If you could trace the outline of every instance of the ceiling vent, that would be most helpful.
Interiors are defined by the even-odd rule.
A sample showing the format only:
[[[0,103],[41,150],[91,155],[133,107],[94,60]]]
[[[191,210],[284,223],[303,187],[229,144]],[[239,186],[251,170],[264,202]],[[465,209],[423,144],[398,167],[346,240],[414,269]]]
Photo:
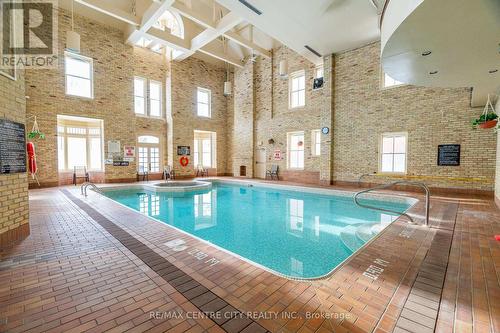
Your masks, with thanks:
[[[240,4],[241,3],[258,15],[262,15],[262,12],[255,7],[251,4],[245,0],[239,0]]]
[[[308,50],[314,54],[319,57],[322,57],[322,55],[318,52],[310,47],[311,46],[305,45],[304,47]]]

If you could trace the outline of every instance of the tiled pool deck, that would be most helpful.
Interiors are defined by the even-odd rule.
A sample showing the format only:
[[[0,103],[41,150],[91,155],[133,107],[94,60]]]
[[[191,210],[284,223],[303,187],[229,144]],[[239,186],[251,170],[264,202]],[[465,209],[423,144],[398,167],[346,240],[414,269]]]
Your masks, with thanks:
[[[104,331],[211,332],[401,332],[500,332],[500,242],[494,240],[493,235],[500,234],[500,212],[491,200],[468,197],[436,196],[432,198],[431,215],[431,228],[407,224],[403,216],[342,267],[326,278],[314,281],[293,281],[277,276],[205,243],[93,193],[87,199],[79,195],[79,188],[67,187],[30,191],[31,236],[16,246],[1,253],[0,274],[0,331],[17,332],[100,332]],[[164,243],[180,238],[186,242],[186,249],[173,251]],[[420,201],[409,212],[420,222],[423,217],[423,205]]]

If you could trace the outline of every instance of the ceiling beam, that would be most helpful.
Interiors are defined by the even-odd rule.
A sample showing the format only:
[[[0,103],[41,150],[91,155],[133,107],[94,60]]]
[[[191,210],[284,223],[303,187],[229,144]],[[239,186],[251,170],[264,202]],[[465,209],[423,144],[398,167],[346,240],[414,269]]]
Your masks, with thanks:
[[[75,0],[76,2],[100,12],[132,25],[137,26],[141,24],[139,19],[135,15],[116,8],[110,4],[105,1],[93,0]]]
[[[148,32],[156,24],[158,20],[171,6],[175,0],[161,0],[159,1],[153,1],[143,14],[140,25],[138,29],[134,29],[128,34],[126,38],[126,42],[133,45],[137,43],[141,37],[146,37],[144,34]]]
[[[220,48],[212,44],[209,44],[198,50],[198,51],[211,56],[217,59],[221,60],[237,67],[242,68],[243,66],[241,60],[237,58],[227,54]]]
[[[189,8],[183,4],[179,2],[175,2],[171,7],[176,10],[183,16],[197,23],[207,29],[217,29],[217,25],[214,24],[211,20],[199,13]],[[229,31],[230,29],[221,34],[232,40],[240,45],[256,52],[264,56],[270,58],[271,52],[259,46],[252,41],[248,40],[236,33]],[[223,17],[224,18],[229,15],[236,15],[232,12]],[[202,33],[210,34],[206,30]],[[247,27],[247,26],[241,29],[241,30]]]
[[[139,30],[142,32],[146,32],[156,24],[159,19],[165,12],[167,10],[171,7],[175,0],[164,0],[152,3],[145,12],[142,17],[141,24]]]
[[[180,2],[174,2],[172,6],[173,9],[183,16],[205,28],[210,28],[215,29],[216,25],[212,18],[210,18],[202,13],[196,11]]]
[[[235,42],[244,47],[250,48],[251,49],[255,52],[267,58],[271,58],[271,52],[261,47],[255,43],[234,32],[229,31],[224,34],[224,36],[225,36],[229,39]]]

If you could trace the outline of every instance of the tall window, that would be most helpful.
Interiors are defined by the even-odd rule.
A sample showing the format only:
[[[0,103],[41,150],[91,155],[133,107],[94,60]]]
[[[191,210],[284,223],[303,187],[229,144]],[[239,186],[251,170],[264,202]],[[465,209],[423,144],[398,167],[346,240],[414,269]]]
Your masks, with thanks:
[[[289,82],[289,107],[292,108],[303,107],[305,104],[305,73],[302,69],[301,71],[295,72],[290,75]]]
[[[149,84],[150,90],[150,103],[149,101],[150,106],[149,115],[155,117],[160,117],[161,115],[161,95],[162,95],[161,91],[162,86],[160,82],[150,80],[150,86]]]
[[[146,102],[145,104],[146,96],[146,80],[142,78],[138,77],[134,77],[134,109],[136,114],[145,115],[146,115]]]
[[[211,117],[211,92],[210,90],[198,87],[197,90],[197,115],[203,117]]]
[[[194,147],[193,151],[194,155],[194,163],[195,167],[200,165],[207,168],[216,168],[216,132],[200,131],[194,130]]]
[[[142,172],[142,171],[155,172],[160,172],[160,163],[161,159],[160,148],[160,141],[158,137],[149,135],[138,136],[138,170]]]
[[[399,86],[404,85],[404,83],[394,79],[387,74],[388,73],[383,73],[383,82],[382,86],[385,88],[387,88]]]
[[[312,130],[311,133],[311,143],[312,141],[311,148],[311,152],[313,156],[319,156],[321,153],[321,130],[317,129],[318,130]]]
[[[78,117],[61,116],[57,116],[58,142],[58,169],[61,171],[72,171],[76,167],[85,167],[89,170],[96,171],[103,171],[103,141],[102,130],[103,124],[102,120]]]
[[[287,134],[288,138],[288,168],[293,169],[304,169],[304,132],[293,132]]]
[[[407,133],[384,133],[381,138],[380,161],[380,172],[397,173],[406,173],[406,166],[407,144]]]
[[[65,52],[65,68],[66,90],[66,94],[69,95],[88,98],[93,98],[93,64],[92,59],[76,54],[69,52]]]

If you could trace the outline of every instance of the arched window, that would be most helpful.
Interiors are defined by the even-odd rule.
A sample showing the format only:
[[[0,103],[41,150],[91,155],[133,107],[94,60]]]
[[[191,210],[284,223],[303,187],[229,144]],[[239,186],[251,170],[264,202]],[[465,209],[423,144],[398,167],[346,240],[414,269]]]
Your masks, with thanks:
[[[181,17],[178,13],[166,10],[160,17],[155,25],[156,28],[163,30],[169,29],[170,33],[180,38],[184,39],[184,29],[183,22]]]
[[[138,138],[138,142],[141,143],[154,144],[158,144],[159,142],[159,138],[155,136],[147,135],[143,135],[145,136],[139,136]]]

